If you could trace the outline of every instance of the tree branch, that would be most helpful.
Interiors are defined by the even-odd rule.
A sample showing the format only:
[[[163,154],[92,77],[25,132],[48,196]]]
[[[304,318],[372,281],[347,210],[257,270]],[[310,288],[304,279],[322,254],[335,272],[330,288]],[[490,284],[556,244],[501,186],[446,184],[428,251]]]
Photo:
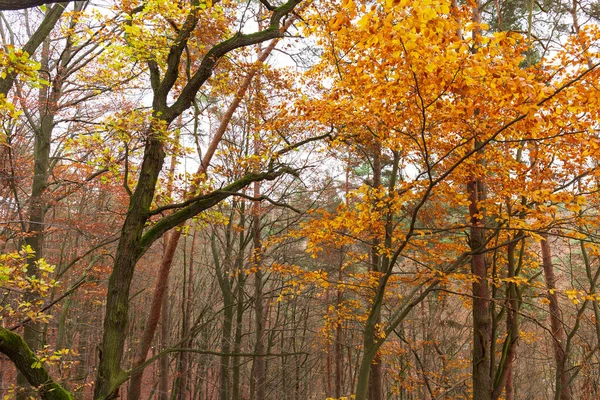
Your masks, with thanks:
[[[297,6],[303,0],[290,0],[275,9],[272,14],[269,27],[261,31],[249,34],[242,34],[238,32],[230,38],[212,47],[204,57],[200,65],[195,73],[182,90],[180,95],[176,101],[169,107],[164,119],[169,122],[173,120],[190,106],[196,94],[205,81],[210,77],[215,66],[218,60],[226,54],[236,49],[256,44],[272,39],[282,37],[283,33],[280,29],[281,20]]]
[[[45,39],[58,21],[65,10],[66,4],[55,4],[45,16],[40,25],[24,46],[22,50],[31,56]],[[7,95],[11,88],[17,76],[17,71],[7,73],[6,77],[0,80],[0,95]],[[2,5],[8,3],[17,5],[18,4],[29,3],[27,1],[0,0],[0,10],[8,10],[8,8],[2,8]],[[23,9],[28,7],[19,7]]]
[[[73,400],[73,396],[60,385],[51,378],[47,370],[39,359],[25,342],[21,336],[7,329],[0,327],[0,352],[8,357],[16,367],[25,377],[32,386],[37,388],[38,394],[43,400]]]
[[[64,3],[73,2],[77,0],[0,0],[0,11],[18,10],[35,7],[47,4],[59,3],[60,2]]]
[[[273,180],[285,173],[295,175],[296,171],[289,167],[282,167],[277,170],[273,170],[259,173],[250,173],[220,190],[215,191],[209,194],[198,197],[188,205],[174,213],[162,218],[145,232],[141,238],[140,249],[136,257],[137,260],[145,253],[152,243],[160,237],[166,232],[202,212],[212,207],[253,182],[267,180]]]

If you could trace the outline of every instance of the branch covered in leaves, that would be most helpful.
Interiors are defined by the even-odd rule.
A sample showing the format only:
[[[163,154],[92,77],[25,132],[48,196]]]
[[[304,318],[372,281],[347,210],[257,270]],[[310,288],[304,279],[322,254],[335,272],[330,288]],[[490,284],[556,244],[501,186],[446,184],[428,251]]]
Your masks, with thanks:
[[[64,12],[66,4],[55,4],[45,16],[38,28],[23,47],[23,52],[32,55],[46,38],[54,27]],[[17,75],[17,70],[7,73],[6,78],[0,78],[0,95],[4,95],[6,96],[12,87]],[[7,4],[21,4],[30,2],[28,1],[22,1],[0,0],[0,10],[8,10],[14,8],[3,8],[3,5]],[[23,9],[28,7],[19,7]]]
[[[228,53],[236,49],[278,38],[283,36],[283,32],[281,28],[282,19],[291,12],[303,0],[290,0],[273,10],[268,28],[254,33],[244,34],[238,32],[228,39],[212,47],[204,57],[199,67],[192,77],[181,91],[181,93],[177,100],[169,107],[167,112],[163,118],[167,121],[172,121],[190,106],[200,88],[211,75],[214,68],[218,60]]]

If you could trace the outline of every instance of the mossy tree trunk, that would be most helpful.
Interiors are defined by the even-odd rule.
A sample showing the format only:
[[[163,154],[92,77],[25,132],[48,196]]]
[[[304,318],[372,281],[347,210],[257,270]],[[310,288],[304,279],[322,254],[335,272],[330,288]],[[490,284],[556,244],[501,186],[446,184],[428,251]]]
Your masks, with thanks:
[[[0,352],[9,358],[19,371],[27,380],[32,387],[36,388],[37,392],[41,399],[46,400],[73,400],[74,398],[70,393],[52,379],[45,367],[24,340],[21,336],[5,328],[0,328]]]

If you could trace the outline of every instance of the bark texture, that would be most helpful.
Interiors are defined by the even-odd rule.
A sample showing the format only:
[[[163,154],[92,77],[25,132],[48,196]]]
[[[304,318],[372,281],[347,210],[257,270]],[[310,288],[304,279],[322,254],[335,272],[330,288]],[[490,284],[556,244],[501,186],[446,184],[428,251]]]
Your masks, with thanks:
[[[485,245],[485,234],[479,214],[478,203],[481,199],[482,185],[481,181],[474,179],[468,185],[467,189],[470,200],[469,211],[471,219],[470,236],[470,248],[478,253],[472,255],[471,264],[472,273],[475,279],[472,285],[473,301],[472,315],[473,319],[473,343],[472,364],[473,400],[487,400],[491,399],[493,387],[491,377],[491,345],[490,293],[487,278],[487,267],[484,254],[481,250]]]

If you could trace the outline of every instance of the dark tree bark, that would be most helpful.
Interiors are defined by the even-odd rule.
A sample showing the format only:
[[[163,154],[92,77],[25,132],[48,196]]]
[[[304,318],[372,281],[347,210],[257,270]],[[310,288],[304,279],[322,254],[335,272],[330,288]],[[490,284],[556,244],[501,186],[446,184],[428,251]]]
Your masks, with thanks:
[[[233,347],[233,353],[240,353],[242,348],[244,304],[244,286],[246,278],[243,269],[243,264],[245,249],[247,245],[245,231],[246,222],[245,207],[245,201],[240,204],[240,218],[239,246],[235,264],[235,268],[237,273],[236,302],[236,322]],[[232,400],[240,400],[241,396],[240,378],[243,359],[242,361],[240,357],[233,358],[232,377]]]
[[[177,240],[173,240],[173,235],[178,231],[174,231],[171,235],[166,236],[167,244],[164,251],[151,305],[147,322],[141,339],[139,352],[134,362],[134,366],[139,366],[145,361],[153,340],[157,326],[161,316],[161,311],[164,312],[163,301],[168,292],[168,284],[170,268],[177,244]],[[142,369],[138,373],[132,375],[128,390],[128,400],[136,400],[140,398],[143,373]]]
[[[472,314],[473,318],[473,347],[472,362],[473,400],[490,400],[492,395],[491,364],[490,354],[491,345],[490,293],[487,278],[487,267],[484,254],[481,250],[485,244],[485,234],[479,214],[478,202],[482,199],[482,181],[474,178],[468,185],[467,190],[470,198],[469,213],[471,217],[470,238],[470,248],[478,252],[472,255],[471,266],[472,272],[475,279],[472,284],[473,302]]]
[[[381,360],[378,354],[376,354],[371,364],[370,370],[368,389],[368,400],[383,400],[383,395],[382,380],[383,380]],[[377,145],[374,152],[373,165],[373,188],[380,188],[382,184],[381,179],[382,168],[381,161],[381,149],[380,145]],[[378,239],[374,239],[371,249],[372,269],[375,272],[385,272],[386,266],[381,264],[386,263],[387,259],[384,256],[383,261],[378,253],[380,242]],[[373,321],[375,326],[381,324],[381,316],[378,312],[377,318]]]
[[[491,400],[493,390],[491,356],[492,331],[490,309],[491,296],[487,279],[488,275],[487,266],[483,250],[486,242],[484,222],[480,216],[479,202],[484,199],[484,183],[481,177],[472,176],[467,185],[467,191],[470,202],[469,208],[470,224],[470,246],[472,250],[478,252],[471,257],[471,271],[475,279],[472,285],[473,348],[472,353],[472,366],[473,400]],[[476,0],[472,5],[472,21],[477,24],[481,23],[481,0]],[[480,141],[476,138],[474,142],[474,152],[478,158],[477,163],[484,163],[484,154]],[[472,33],[475,44],[470,52],[476,53],[480,44],[481,28],[475,28]]]
[[[194,258],[198,229],[196,225],[192,238],[189,260],[189,266],[186,275],[186,266],[184,266],[183,282],[182,287],[182,302],[181,306],[182,312],[182,318],[181,337],[186,338],[183,346],[190,349],[193,339],[188,337],[191,329],[191,318],[194,282]],[[187,399],[188,386],[190,381],[189,376],[191,373],[189,363],[188,352],[181,352],[178,357],[177,372],[173,385],[174,395],[177,400],[183,400]]]
[[[509,377],[512,373],[513,365],[516,358],[516,353],[519,336],[519,313],[521,305],[519,288],[514,282],[508,283],[506,305],[507,309],[506,316],[506,336],[498,365],[495,371],[495,376],[493,385],[492,400],[498,400],[505,388],[507,395],[513,389],[508,386]],[[513,241],[507,245],[507,256],[508,278],[515,278],[518,274],[518,270],[515,259],[515,254],[516,242]],[[524,253],[524,249],[522,246],[519,259],[522,260]]]
[[[226,228],[225,237],[225,253],[221,262],[220,253],[216,241],[216,233],[211,234],[211,247],[217,278],[223,298],[223,321],[221,329],[221,351],[223,354],[220,359],[219,391],[221,400],[229,400],[230,386],[230,369],[231,357],[229,354],[231,351],[232,334],[234,310],[234,295],[232,289],[232,282],[229,277],[231,270],[229,267],[231,262],[233,246],[232,239],[233,213]]]
[[[39,105],[39,124],[32,126],[34,133],[34,158],[33,179],[29,204],[29,218],[26,237],[24,244],[30,246],[34,253],[33,257],[28,261],[27,274],[30,278],[38,274],[37,263],[43,256],[45,229],[45,217],[48,206],[48,200],[46,196],[46,190],[51,169],[50,152],[56,114],[59,110],[58,103],[62,96],[64,83],[69,73],[67,68],[70,60],[73,44],[72,39],[67,39],[65,47],[58,60],[57,71],[49,88],[45,87],[40,88],[38,97]],[[59,4],[48,10],[42,23],[25,47],[34,51],[37,46],[35,37],[38,36],[38,40],[45,35],[41,52],[40,62],[42,70],[50,70],[50,38],[47,36],[64,10],[64,5]],[[42,324],[29,321],[24,326],[23,338],[33,351],[40,349],[43,343]],[[38,300],[38,294],[28,292],[25,297],[27,301],[34,302]],[[0,83],[7,89],[12,85],[11,74]],[[21,387],[26,386],[26,381],[22,375],[18,375],[17,382]],[[18,393],[17,399],[25,399],[27,395],[27,391]],[[80,11],[83,3],[76,3],[75,10]],[[77,24],[71,19],[71,26]],[[17,76],[13,72],[12,79]]]

